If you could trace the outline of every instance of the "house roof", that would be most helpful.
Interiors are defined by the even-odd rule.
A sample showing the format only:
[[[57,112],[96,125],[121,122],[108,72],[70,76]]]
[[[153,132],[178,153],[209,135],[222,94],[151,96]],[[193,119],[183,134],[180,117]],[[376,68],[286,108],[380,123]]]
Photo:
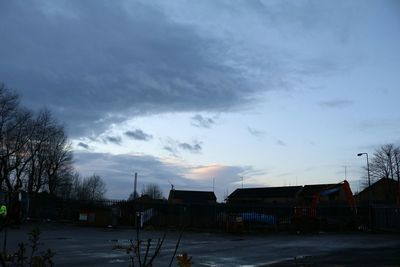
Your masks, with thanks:
[[[216,201],[216,197],[213,191],[200,191],[180,190],[170,190],[169,196],[169,200],[181,200],[186,203],[207,203],[211,201]]]
[[[139,202],[163,202],[163,199],[154,199],[148,195],[146,194],[144,195],[143,195],[135,199],[134,201]]]
[[[394,188],[396,189],[398,185],[397,181],[389,178],[381,178],[381,179],[377,181],[371,185],[371,188],[380,187],[382,186],[388,188]],[[358,193],[358,195],[363,194],[367,194],[368,192],[368,186]]]
[[[228,196],[228,200],[236,199],[251,198],[255,199],[260,198],[271,198],[278,197],[295,198],[297,194],[302,187],[303,186],[286,186],[282,187],[271,187],[253,188],[249,188],[237,189],[232,193]]]
[[[300,194],[301,197],[312,197],[315,193],[319,193],[324,190],[337,186],[339,184],[315,184],[311,185],[305,185],[303,188],[303,189]]]

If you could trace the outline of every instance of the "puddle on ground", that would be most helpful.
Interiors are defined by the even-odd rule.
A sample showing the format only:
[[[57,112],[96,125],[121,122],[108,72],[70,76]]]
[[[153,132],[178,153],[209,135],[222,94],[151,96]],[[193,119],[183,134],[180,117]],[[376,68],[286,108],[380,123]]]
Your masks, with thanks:
[[[109,260],[108,263],[122,263],[127,262],[127,260],[117,259],[111,259],[113,260]]]

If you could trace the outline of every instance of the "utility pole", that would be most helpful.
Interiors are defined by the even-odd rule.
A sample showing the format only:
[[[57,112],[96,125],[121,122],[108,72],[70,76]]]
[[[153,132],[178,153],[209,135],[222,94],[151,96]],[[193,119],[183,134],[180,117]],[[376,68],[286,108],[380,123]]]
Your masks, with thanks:
[[[138,194],[137,193],[137,174],[135,171],[134,180],[134,199],[136,199]]]

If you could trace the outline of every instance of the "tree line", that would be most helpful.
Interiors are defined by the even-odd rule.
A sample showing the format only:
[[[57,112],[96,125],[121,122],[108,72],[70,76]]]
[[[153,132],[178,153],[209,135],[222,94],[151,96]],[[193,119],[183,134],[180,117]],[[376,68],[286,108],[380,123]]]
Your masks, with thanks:
[[[72,148],[63,125],[57,121],[48,109],[43,109],[36,113],[20,105],[20,96],[13,90],[7,88],[4,84],[0,84],[0,189],[9,192],[17,192],[24,190],[29,194],[41,193],[46,192],[50,194],[65,198],[102,200],[106,192],[106,186],[101,177],[95,174],[89,177],[83,178],[74,170]]]

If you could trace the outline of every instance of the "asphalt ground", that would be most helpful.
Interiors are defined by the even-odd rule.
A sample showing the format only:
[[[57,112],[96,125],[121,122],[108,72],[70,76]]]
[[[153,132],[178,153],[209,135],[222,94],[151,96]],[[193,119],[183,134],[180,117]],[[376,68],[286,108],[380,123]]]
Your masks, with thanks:
[[[289,234],[285,233],[273,234],[240,234],[202,233],[184,232],[177,253],[187,252],[192,258],[193,266],[240,266],[244,267],[259,266],[285,267],[290,266],[382,266],[395,266],[400,267],[400,235],[391,233],[372,234],[368,233],[328,233],[306,234]],[[39,228],[41,232],[41,251],[49,248],[56,252],[54,259],[56,266],[129,266],[130,257],[124,249],[136,235],[135,229],[116,229],[83,227],[46,223],[33,225],[25,225],[17,229],[11,228],[7,230],[7,251],[11,252],[16,250],[18,242],[28,242],[27,233],[34,228]],[[168,266],[179,236],[179,232],[168,232],[163,247],[153,266],[158,267]],[[140,239],[146,241],[151,238],[150,255],[154,249],[156,242],[164,233],[157,231],[140,231]],[[0,244],[3,244],[4,230],[0,235]],[[173,266],[177,266],[175,260]]]

